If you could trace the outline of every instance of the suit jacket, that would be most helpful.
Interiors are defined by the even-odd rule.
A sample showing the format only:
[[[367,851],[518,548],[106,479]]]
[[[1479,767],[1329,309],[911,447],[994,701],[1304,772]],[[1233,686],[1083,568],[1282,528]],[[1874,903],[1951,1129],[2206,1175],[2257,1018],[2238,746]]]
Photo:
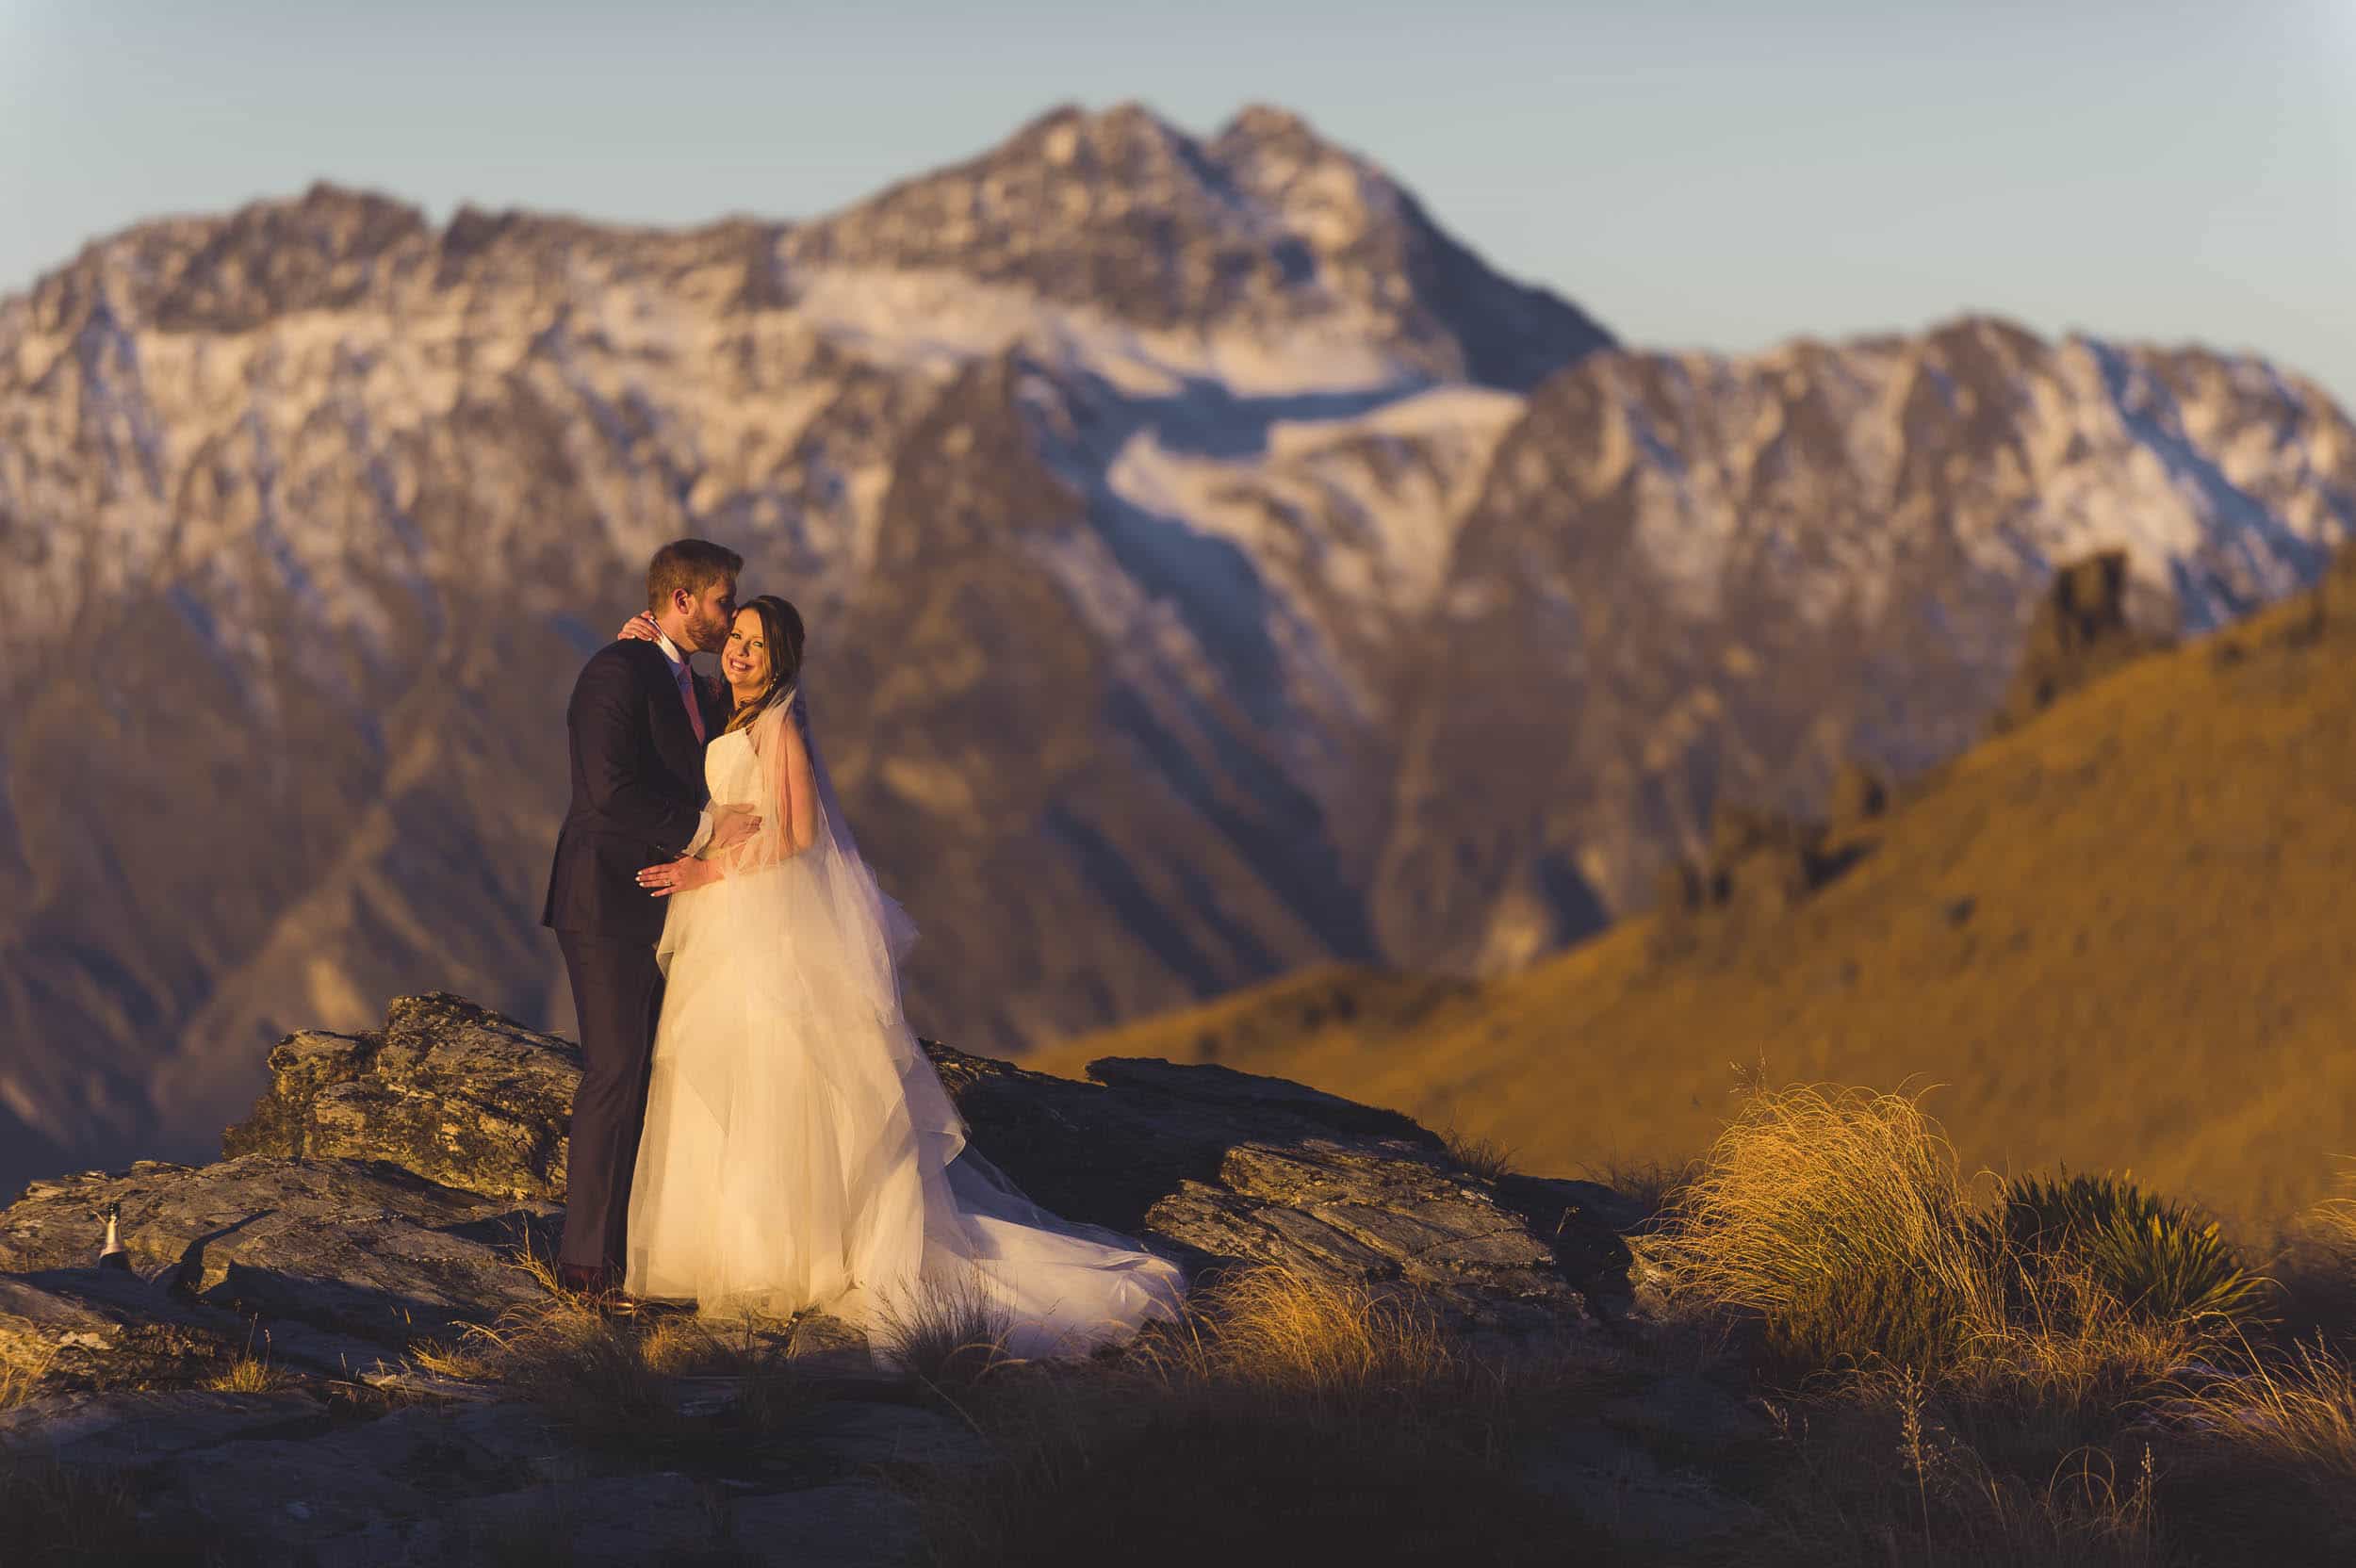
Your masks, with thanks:
[[[625,640],[607,645],[591,657],[577,680],[567,710],[572,798],[556,844],[542,923],[564,932],[653,945],[661,936],[666,906],[635,883],[638,870],[679,857],[693,839],[707,800],[703,755],[666,658],[655,643]],[[697,678],[694,684],[709,737],[718,735],[728,718],[725,690]]]

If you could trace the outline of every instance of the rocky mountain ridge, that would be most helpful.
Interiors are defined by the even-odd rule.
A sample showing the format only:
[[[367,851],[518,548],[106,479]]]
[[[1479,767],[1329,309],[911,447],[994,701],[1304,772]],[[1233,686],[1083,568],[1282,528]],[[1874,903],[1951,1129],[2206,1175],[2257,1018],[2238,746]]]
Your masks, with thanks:
[[[1051,113],[981,157],[810,222],[733,221],[673,233],[466,210],[438,228],[401,203],[335,188],[112,236],[0,311],[0,861],[28,895],[0,911],[0,1112],[76,1158],[191,1152],[253,1097],[266,1047],[302,1019],[360,1028],[375,996],[447,983],[543,1022],[564,1022],[554,952],[532,923],[564,777],[557,711],[576,663],[628,611],[638,564],[663,539],[696,531],[745,551],[748,587],[786,590],[813,624],[812,699],[861,841],[927,933],[908,978],[920,1024],[1006,1052],[1333,958],[1486,971],[1521,963],[1646,901],[1661,869],[1702,843],[1720,798],[1807,802],[1850,756],[1900,772],[1962,745],[2002,697],[2023,618],[2055,561],[2118,544],[2146,616],[2204,626],[2301,582],[2356,516],[2356,431],[2315,389],[2250,358],[2037,338],[1992,320],[1741,358],[1623,351],[1578,308],[1486,270],[1376,168],[1270,109],[1200,139],[1131,107]]]

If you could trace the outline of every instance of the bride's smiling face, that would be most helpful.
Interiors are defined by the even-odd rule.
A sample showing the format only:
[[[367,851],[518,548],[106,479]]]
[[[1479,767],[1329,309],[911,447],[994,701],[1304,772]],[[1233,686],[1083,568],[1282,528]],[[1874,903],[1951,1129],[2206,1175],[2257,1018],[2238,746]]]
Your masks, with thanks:
[[[732,689],[741,694],[758,694],[767,687],[773,667],[761,615],[749,607],[738,612],[720,655],[721,670]]]

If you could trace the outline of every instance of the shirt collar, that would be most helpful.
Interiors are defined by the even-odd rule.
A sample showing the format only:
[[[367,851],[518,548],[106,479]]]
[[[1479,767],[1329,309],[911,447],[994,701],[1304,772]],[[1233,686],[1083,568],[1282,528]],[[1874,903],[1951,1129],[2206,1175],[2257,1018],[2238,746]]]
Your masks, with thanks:
[[[687,662],[686,657],[678,648],[669,637],[658,629],[655,640],[668,662],[673,665],[675,670],[685,667]]]

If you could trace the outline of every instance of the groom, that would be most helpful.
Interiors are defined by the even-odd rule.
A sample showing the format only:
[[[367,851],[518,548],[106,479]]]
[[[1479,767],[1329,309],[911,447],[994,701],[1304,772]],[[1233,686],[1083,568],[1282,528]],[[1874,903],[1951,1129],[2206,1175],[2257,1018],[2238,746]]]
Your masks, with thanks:
[[[596,1294],[617,1289],[623,1277],[625,1231],[663,981],[654,952],[667,911],[634,881],[642,867],[744,841],[761,823],[745,807],[707,808],[704,746],[727,723],[726,701],[689,669],[687,655],[722,648],[732,622],[740,555],[705,540],[682,539],[663,547],[646,570],[647,605],[661,634],[656,641],[617,641],[593,654],[578,678],[567,709],[572,797],[555,850],[542,923],[557,933],[575,1003],[584,1071],[574,1101],[568,1154],[566,1218],[559,1254],[560,1279],[570,1288]]]

